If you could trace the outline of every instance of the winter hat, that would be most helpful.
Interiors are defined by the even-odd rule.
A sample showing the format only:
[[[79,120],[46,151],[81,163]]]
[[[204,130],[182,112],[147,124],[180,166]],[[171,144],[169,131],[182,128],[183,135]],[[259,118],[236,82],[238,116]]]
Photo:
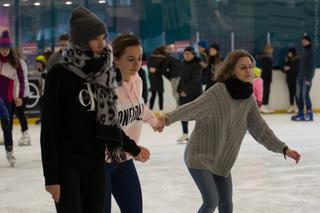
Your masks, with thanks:
[[[200,40],[198,43],[199,46],[205,48],[203,49],[208,49],[209,45],[208,46],[208,41],[204,40]]]
[[[296,48],[292,47],[288,49],[288,52],[291,52],[293,56],[296,56],[297,54]]]
[[[37,55],[39,56],[36,56],[35,60],[38,62],[42,63],[44,65],[48,64],[47,63],[47,62],[46,58],[42,55]]]
[[[255,75],[256,78],[259,78],[261,75],[261,69],[255,66],[253,69],[253,71]]]
[[[218,53],[220,50],[220,46],[218,44],[214,43],[210,45],[209,48],[209,49],[212,48],[216,49]]]
[[[9,35],[9,33],[6,29],[5,31],[3,31],[1,36],[0,39],[0,48],[10,48],[11,50],[12,46],[12,42],[11,39]]]
[[[302,38],[303,39],[304,39],[310,42],[311,43],[312,43],[312,39],[308,34],[304,34]]]
[[[107,29],[105,23],[100,20],[96,15],[89,10],[81,6],[80,6],[75,9],[72,12],[69,23],[71,40],[74,44],[81,46],[87,46],[89,41],[102,34],[105,34],[107,37]]]
[[[186,47],[184,50],[184,52],[188,51],[192,53],[194,55],[195,55],[195,51],[193,47],[189,46],[190,47]]]

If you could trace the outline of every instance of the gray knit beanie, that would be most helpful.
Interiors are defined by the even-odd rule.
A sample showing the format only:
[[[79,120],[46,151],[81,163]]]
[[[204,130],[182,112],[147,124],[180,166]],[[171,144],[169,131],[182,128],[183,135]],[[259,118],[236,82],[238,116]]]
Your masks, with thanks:
[[[87,46],[89,41],[102,34],[105,34],[107,37],[107,29],[105,23],[100,20],[96,15],[86,8],[81,6],[79,6],[73,10],[70,19],[69,24],[70,30],[71,40],[74,44],[84,47],[82,46]]]

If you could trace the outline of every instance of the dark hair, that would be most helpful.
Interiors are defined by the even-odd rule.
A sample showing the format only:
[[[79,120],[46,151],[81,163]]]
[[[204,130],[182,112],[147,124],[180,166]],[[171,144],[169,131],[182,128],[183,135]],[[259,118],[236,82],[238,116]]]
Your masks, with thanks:
[[[19,59],[14,49],[12,48],[10,48],[10,51],[8,57],[8,61],[11,66],[15,68],[19,68],[18,67],[20,63],[19,64]]]
[[[218,44],[214,43],[210,45],[209,48],[209,52],[207,62],[209,65],[211,58],[215,58],[215,62],[214,64],[215,66],[221,63],[221,60],[220,47]],[[217,51],[217,55],[215,56],[211,56],[210,54],[210,50],[211,48],[215,49]]]
[[[65,33],[59,36],[59,41],[66,41],[67,40],[68,42],[69,38],[69,37],[67,33]]]
[[[194,55],[195,55],[195,51],[193,47],[189,46],[188,48],[187,46],[184,50],[185,53],[187,51],[190,52]]]
[[[246,51],[247,50],[240,49],[238,50],[236,50],[229,53],[224,61],[218,65],[216,70],[215,73],[215,77],[216,81],[221,82],[223,82],[232,77],[235,67],[239,60],[244,57],[249,57],[254,67],[255,65],[255,61],[251,54]]]
[[[292,47],[288,49],[288,53],[291,52],[293,56],[296,56],[297,54],[296,48]]]
[[[141,46],[141,42],[139,37],[131,34],[123,34],[116,37],[112,40],[111,45],[113,49],[113,53],[114,57],[119,58],[124,54],[125,48],[129,47],[130,46]]]

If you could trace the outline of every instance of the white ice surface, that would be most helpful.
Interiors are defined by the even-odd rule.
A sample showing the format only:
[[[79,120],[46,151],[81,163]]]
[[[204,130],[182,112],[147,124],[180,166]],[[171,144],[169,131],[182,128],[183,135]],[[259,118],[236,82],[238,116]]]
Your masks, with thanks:
[[[233,200],[235,213],[320,213],[320,207],[320,116],[316,115],[314,122],[291,122],[288,115],[271,115],[264,117],[277,135],[291,147],[297,149],[302,155],[301,162],[297,165],[291,160],[284,160],[282,155],[270,152],[247,135],[244,140],[238,159],[232,171],[234,195]],[[183,159],[184,145],[176,145],[176,139],[181,135],[181,128],[180,123],[176,123],[166,129],[162,134],[154,133],[148,125],[144,126],[140,144],[149,148],[152,154],[149,163],[136,163],[142,186],[144,213],[195,213],[201,204],[201,197],[185,166]],[[40,127],[31,125],[30,130],[32,141],[32,147],[21,147],[15,146],[15,150],[17,161],[16,167],[11,169],[8,165],[3,147],[0,153],[0,213],[51,213],[55,212],[50,196],[45,192],[40,157],[39,135]],[[14,126],[14,137],[15,145],[20,135],[18,126]],[[120,213],[114,201],[113,202],[113,213]]]

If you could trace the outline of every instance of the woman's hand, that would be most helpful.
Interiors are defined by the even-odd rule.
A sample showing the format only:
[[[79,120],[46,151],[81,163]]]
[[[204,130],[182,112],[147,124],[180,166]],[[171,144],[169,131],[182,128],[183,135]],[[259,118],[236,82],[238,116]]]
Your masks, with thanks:
[[[291,148],[288,148],[285,153],[286,155],[287,156],[295,160],[296,162],[297,163],[298,163],[301,157],[301,156],[298,152],[298,151],[290,149]]]
[[[149,160],[150,156],[150,153],[148,149],[142,146],[139,146],[141,150],[139,154],[133,158],[138,161],[145,162],[148,160]]]
[[[58,203],[60,198],[60,194],[61,190],[60,189],[60,185],[58,184],[54,184],[56,185],[48,185],[45,187],[46,191],[50,193],[53,199],[56,203]]]

